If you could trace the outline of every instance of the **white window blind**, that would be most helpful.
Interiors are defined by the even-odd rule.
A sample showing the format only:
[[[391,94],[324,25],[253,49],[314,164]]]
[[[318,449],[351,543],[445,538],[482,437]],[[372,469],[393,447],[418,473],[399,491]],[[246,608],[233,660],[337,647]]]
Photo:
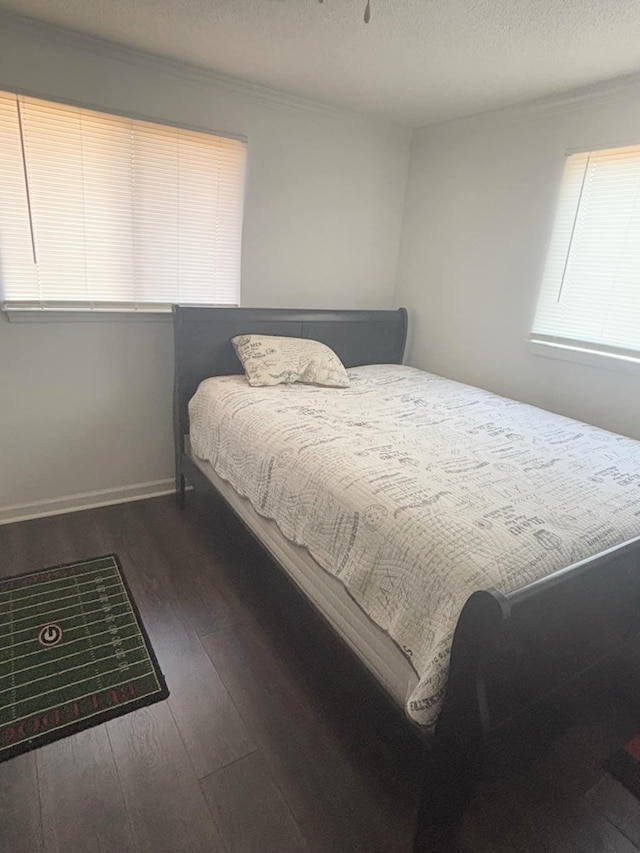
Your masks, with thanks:
[[[588,349],[623,355],[640,352],[640,145],[591,151],[570,155],[567,159],[556,216],[531,339],[581,346]]]
[[[239,304],[241,246],[246,148],[242,141],[0,92],[0,294],[7,307],[157,309],[175,302],[191,304]]]

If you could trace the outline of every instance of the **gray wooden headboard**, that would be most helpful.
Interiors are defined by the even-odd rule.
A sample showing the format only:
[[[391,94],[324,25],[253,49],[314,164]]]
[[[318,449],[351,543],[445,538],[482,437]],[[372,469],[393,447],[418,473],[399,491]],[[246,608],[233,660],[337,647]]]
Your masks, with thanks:
[[[175,355],[174,426],[177,452],[181,451],[183,438],[189,432],[188,403],[202,380],[210,376],[240,374],[244,371],[229,340],[240,334],[262,334],[309,338],[323,342],[334,350],[347,368],[369,364],[402,362],[407,336],[407,311],[403,308],[393,311],[320,310],[188,307],[173,306],[173,319]]]

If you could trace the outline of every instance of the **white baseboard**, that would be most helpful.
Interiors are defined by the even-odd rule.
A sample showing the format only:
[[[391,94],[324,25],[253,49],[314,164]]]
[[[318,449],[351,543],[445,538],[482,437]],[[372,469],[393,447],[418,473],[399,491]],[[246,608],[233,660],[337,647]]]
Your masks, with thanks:
[[[175,489],[174,479],[170,478],[125,486],[76,494],[10,506],[0,507],[0,525],[32,519],[139,500],[173,493]]]

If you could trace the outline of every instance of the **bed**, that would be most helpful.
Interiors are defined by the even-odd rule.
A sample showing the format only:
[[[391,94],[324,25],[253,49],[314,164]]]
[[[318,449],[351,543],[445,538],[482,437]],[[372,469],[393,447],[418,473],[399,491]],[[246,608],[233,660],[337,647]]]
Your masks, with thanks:
[[[389,694],[433,744],[414,850],[445,848],[477,777],[479,751],[504,724],[544,695],[611,653],[637,631],[640,594],[640,456],[636,442],[402,365],[407,325],[406,312],[309,312],[290,310],[174,308],[176,379],[175,386],[176,488],[183,505],[185,482],[217,490]],[[303,337],[327,342],[349,370],[349,389],[328,389],[299,385],[249,389],[229,339],[248,332]]]

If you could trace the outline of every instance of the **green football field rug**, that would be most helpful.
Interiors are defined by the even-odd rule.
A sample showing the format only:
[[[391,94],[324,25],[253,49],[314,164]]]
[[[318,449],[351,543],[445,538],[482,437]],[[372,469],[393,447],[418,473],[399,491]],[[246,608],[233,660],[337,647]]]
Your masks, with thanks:
[[[167,697],[168,690],[116,556],[108,555],[0,580],[0,761]]]

